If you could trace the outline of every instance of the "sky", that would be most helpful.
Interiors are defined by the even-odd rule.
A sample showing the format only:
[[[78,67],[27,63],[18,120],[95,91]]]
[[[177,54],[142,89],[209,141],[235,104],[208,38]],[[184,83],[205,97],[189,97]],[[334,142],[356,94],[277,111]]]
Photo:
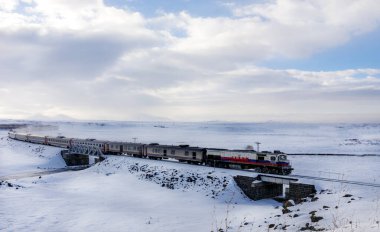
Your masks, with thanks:
[[[380,4],[378,0],[246,0],[237,1],[217,0],[166,0],[0,0],[0,119],[106,120],[161,121],[230,121],[255,122],[268,121],[313,122],[380,122]]]

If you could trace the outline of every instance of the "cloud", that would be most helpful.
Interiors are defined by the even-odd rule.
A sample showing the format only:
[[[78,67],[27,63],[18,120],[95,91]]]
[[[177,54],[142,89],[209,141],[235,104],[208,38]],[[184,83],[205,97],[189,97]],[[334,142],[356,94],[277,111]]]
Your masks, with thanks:
[[[0,4],[0,76],[2,83],[0,90],[0,118],[57,117],[61,115],[81,119],[114,119],[118,120],[167,119],[188,121],[197,120],[239,120],[243,121],[266,120],[373,120],[380,115],[380,110],[373,106],[380,100],[379,69],[357,69],[326,72],[283,69],[279,70],[261,67],[259,63],[276,58],[288,59],[311,56],[323,50],[342,45],[360,35],[379,27],[380,13],[373,0],[353,1],[296,1],[270,1],[246,5],[230,4],[232,17],[195,17],[186,12],[161,12],[157,17],[147,18],[138,12],[105,5],[101,0],[70,1],[24,0]]]

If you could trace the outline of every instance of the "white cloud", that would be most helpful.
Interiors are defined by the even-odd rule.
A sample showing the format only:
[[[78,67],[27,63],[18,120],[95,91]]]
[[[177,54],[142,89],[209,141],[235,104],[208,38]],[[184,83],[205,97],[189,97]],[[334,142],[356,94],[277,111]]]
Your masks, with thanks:
[[[341,45],[358,35],[378,27],[380,15],[379,9],[375,7],[375,1],[296,1],[272,1],[237,7],[232,5],[235,17],[194,17],[185,12],[175,13],[163,13],[159,16],[148,19],[138,12],[107,6],[100,0],[64,1],[30,0],[0,5],[0,77],[3,84],[0,89],[0,117],[22,117],[65,115],[82,119],[88,118],[101,119],[134,120],[144,118],[164,118],[187,121],[192,120],[300,120],[304,118],[318,120],[344,119],[349,120],[349,115],[356,115],[357,119],[372,120],[380,115],[380,109],[373,107],[380,99],[379,69],[356,69],[331,72],[292,70],[277,70],[257,66],[257,62],[277,57],[306,57],[328,48]]]

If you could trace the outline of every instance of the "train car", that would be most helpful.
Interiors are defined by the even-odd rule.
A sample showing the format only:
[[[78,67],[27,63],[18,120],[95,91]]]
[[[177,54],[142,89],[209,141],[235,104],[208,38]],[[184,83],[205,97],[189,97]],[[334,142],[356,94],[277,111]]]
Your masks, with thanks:
[[[42,144],[47,144],[47,136],[31,135],[30,133],[28,136],[28,141],[33,143]]]
[[[139,143],[132,143],[126,142],[124,143],[123,144],[123,150],[125,154],[131,155],[135,157],[144,157],[144,148],[145,144]]]
[[[28,139],[28,135],[24,133],[16,133],[15,135],[15,139],[18,140],[23,141],[27,141]]]
[[[207,165],[221,167],[225,168],[244,169],[254,169],[259,172],[267,173],[284,174],[289,174],[292,170],[290,163],[287,159],[286,154],[276,151],[276,153],[268,152],[257,152],[253,150],[238,150],[216,149],[206,149],[206,161]]]
[[[119,155],[124,153],[124,149],[123,142],[118,142],[114,141],[116,142],[109,142],[108,144],[109,148],[108,150],[110,154],[117,154]]]
[[[144,145],[146,145],[141,143],[121,142],[114,142],[112,141],[108,143],[109,147],[109,153],[114,154],[124,154],[131,155],[135,157],[143,157],[144,153]]]
[[[206,151],[202,148],[196,147],[191,147],[187,145],[173,146],[175,145],[167,145],[151,144],[146,146],[146,155],[148,158],[155,159],[165,159],[172,158],[177,160],[181,162],[186,162],[190,163],[199,164],[204,162],[204,151]]]
[[[8,137],[12,139],[15,139],[16,133],[13,131],[9,131],[8,133]]]
[[[85,145],[99,147],[103,153],[109,153],[109,141],[102,140],[90,139],[72,139],[70,146],[73,145]]]
[[[71,145],[72,138],[67,138],[63,136],[58,136],[56,137],[48,137],[46,138],[47,142],[48,145],[60,147],[65,148],[69,148]]]

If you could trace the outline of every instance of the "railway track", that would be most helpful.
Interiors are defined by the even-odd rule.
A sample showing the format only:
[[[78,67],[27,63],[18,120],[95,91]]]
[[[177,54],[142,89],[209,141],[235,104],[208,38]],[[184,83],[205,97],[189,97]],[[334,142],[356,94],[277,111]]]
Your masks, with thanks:
[[[299,175],[287,175],[290,177],[294,177],[308,179],[323,181],[335,182],[340,183],[348,184],[365,186],[374,187],[380,188],[380,184],[378,183],[373,183],[357,181],[347,180],[338,179],[330,178],[318,177]]]
[[[339,183],[349,184],[356,185],[380,188],[380,183],[375,183],[365,182],[359,181],[347,180],[332,178],[319,177],[302,175],[295,175],[297,174],[282,176],[284,175],[279,175],[263,173],[259,173],[251,170],[242,170],[252,173],[263,174],[275,177],[283,178],[286,177],[300,178],[307,179],[322,181],[334,182]]]

